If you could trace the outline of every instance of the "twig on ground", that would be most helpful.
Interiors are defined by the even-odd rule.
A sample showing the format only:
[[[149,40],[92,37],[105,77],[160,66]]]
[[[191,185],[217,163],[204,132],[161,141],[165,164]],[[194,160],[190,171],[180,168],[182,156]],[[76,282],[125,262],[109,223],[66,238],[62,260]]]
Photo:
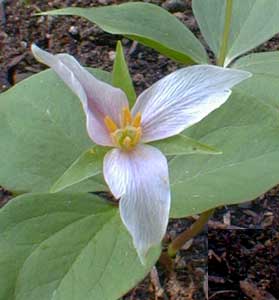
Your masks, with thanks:
[[[168,298],[164,291],[164,290],[161,285],[157,269],[154,265],[150,273],[150,278],[152,285],[153,283],[155,294],[155,300],[160,299],[168,300]]]
[[[218,291],[213,294],[209,297],[209,300],[213,299],[214,297],[220,294],[233,293],[238,293],[238,291],[234,290],[225,290],[221,291]]]

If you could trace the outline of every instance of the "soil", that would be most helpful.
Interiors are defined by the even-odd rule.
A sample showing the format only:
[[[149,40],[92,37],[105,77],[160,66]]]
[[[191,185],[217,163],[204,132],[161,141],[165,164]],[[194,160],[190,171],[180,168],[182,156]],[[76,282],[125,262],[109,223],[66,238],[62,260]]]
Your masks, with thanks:
[[[209,284],[210,288],[209,299],[220,300],[226,299],[227,300],[233,299],[246,300],[252,299],[257,300],[270,300],[279,299],[279,233],[272,229],[266,230],[261,230],[250,229],[246,230],[211,230],[208,234],[209,256],[208,262],[209,276]]]
[[[279,230],[279,188],[275,188],[253,201],[243,204],[219,208],[215,212],[208,225],[208,234],[206,229],[198,236],[188,242],[178,254],[174,260],[174,267],[172,271],[166,271],[159,262],[149,275],[122,299],[127,300],[199,300],[206,299],[209,292],[209,299],[219,300],[224,299],[231,299],[274,300],[270,298],[252,298],[247,291],[252,286],[254,290],[260,293],[265,291],[279,300],[278,281],[279,275],[278,264],[279,248],[278,244]],[[53,53],[66,52],[76,57],[83,65],[100,68],[111,72],[115,51],[116,42],[121,39],[137,94],[165,75],[177,69],[180,65],[164,57],[153,50],[119,36],[113,36],[105,33],[96,26],[83,19],[75,17],[42,17],[34,16],[35,13],[52,9],[73,6],[85,7],[115,4],[122,2],[115,0],[51,0],[34,1],[0,0],[0,91],[4,91],[23,79],[46,68],[37,62],[30,53],[29,48],[32,42]],[[213,55],[205,44],[202,38],[191,9],[191,1],[167,0],[144,1],[150,2],[166,7],[180,19],[202,42],[206,47],[212,59]],[[165,239],[166,244],[181,232],[186,229],[195,221],[196,217],[171,220]],[[279,38],[276,36],[255,51],[277,50],[279,46]],[[0,188],[0,207],[6,203],[12,197],[8,192]],[[207,245],[209,240],[209,252]]]

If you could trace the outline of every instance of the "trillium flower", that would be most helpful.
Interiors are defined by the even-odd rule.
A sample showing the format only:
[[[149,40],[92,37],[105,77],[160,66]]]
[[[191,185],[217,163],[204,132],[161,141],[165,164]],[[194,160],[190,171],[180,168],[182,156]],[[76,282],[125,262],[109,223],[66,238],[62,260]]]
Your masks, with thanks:
[[[130,109],[126,95],[123,91],[97,79],[78,63],[72,56],[65,54],[53,55],[33,45],[32,51],[37,60],[51,67],[58,75],[80,99],[86,116],[86,124],[88,133],[93,142],[99,145],[113,147],[105,156],[103,166],[104,178],[115,198],[120,199],[120,214],[123,222],[132,236],[134,245],[142,262],[150,247],[160,243],[165,233],[169,217],[170,203],[170,189],[168,167],[166,157],[156,148],[147,144],[149,142],[164,139],[178,134],[188,127],[198,122],[220,106],[230,97],[232,87],[250,76],[248,72],[207,65],[192,66],[180,69],[163,78],[144,91],[137,99],[134,107]]]

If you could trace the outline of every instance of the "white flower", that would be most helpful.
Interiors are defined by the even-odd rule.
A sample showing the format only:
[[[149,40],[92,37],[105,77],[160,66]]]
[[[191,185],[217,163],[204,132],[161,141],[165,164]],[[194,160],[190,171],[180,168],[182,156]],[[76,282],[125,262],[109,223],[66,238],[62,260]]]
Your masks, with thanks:
[[[72,56],[65,54],[53,55],[40,49],[36,45],[32,45],[32,52],[39,61],[51,67],[80,99],[87,119],[86,123],[89,136],[96,144],[114,147],[105,155],[103,167],[104,177],[111,191],[116,198],[120,198],[120,212],[123,222],[132,236],[135,247],[142,262],[150,247],[160,243],[165,233],[168,221],[170,206],[170,190],[168,168],[166,157],[156,148],[145,143],[162,139],[178,134],[188,127],[198,122],[220,106],[228,99],[231,93],[230,88],[251,76],[248,72],[223,68],[209,65],[192,66],[178,70],[165,77],[154,84],[139,96],[133,108],[130,111],[127,97],[123,91],[97,79],[78,63]]]

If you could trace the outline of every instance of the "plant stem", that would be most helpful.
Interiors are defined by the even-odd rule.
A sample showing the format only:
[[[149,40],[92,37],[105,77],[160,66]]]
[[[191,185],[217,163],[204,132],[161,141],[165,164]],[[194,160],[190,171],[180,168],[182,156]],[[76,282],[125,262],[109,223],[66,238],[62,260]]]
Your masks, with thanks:
[[[233,0],[225,0],[228,2],[226,2],[225,21],[223,35],[222,39],[222,43],[221,45],[217,63],[220,66],[224,66],[225,58],[227,53],[228,43],[229,38],[230,30],[232,15]]]
[[[200,233],[209,219],[215,210],[213,209],[206,211],[201,214],[198,220],[193,223],[190,228],[189,228],[176,237],[169,245],[168,248],[168,254],[170,257],[174,257],[181,247],[189,240]]]
[[[160,258],[159,259],[159,263],[164,267],[167,272],[172,272],[174,267],[174,264],[172,259],[165,250],[161,254]]]

